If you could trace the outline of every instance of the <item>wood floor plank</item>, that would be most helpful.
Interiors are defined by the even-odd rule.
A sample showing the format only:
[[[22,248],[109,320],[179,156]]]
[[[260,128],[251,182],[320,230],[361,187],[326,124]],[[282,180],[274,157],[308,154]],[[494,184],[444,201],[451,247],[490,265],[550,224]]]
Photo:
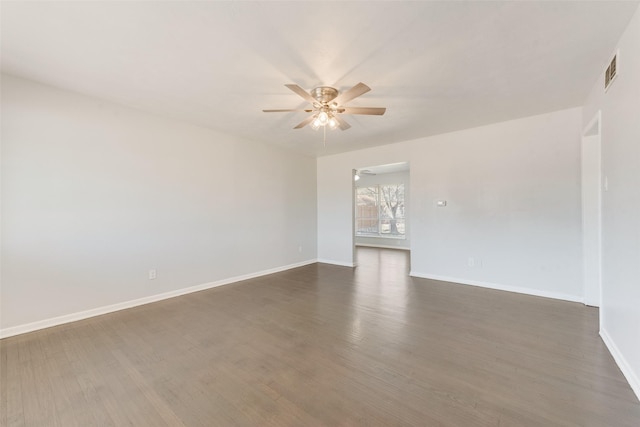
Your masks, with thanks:
[[[358,248],[358,268],[314,264],[0,341],[0,426],[12,426],[270,426],[606,426],[637,427],[640,423],[640,404],[598,335],[598,311],[580,304],[409,277],[409,259],[406,251]]]
[[[17,425],[25,425],[24,412],[24,408],[22,402],[22,395],[20,374],[19,370],[21,365],[19,355],[20,336],[10,340],[0,340],[0,424],[1,426]]]

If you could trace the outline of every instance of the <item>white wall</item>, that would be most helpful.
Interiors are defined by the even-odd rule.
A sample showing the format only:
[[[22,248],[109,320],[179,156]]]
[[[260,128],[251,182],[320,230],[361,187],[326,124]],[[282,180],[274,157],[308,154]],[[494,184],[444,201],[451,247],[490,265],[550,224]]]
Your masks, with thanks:
[[[601,319],[601,334],[636,393],[640,398],[640,9],[638,9],[619,43],[618,76],[605,94],[602,74],[596,82],[583,109],[583,123],[585,127],[600,109],[602,114],[601,142],[602,148],[602,171],[608,182],[608,191],[602,191],[602,298],[600,311]]]
[[[348,265],[353,262],[351,250],[351,170],[373,165],[410,161],[411,266],[413,275],[517,291],[571,300],[582,300],[580,169],[581,110],[576,108],[417,140],[318,158],[318,258]],[[447,200],[447,208],[436,207],[436,200]],[[469,257],[474,258],[474,267],[469,266]]]
[[[25,325],[71,314],[312,260],[316,259],[316,159],[244,141],[202,128],[9,76],[2,76],[2,275],[0,325],[5,334],[23,330]],[[157,268],[158,279],[148,280],[148,269]]]
[[[383,184],[404,184],[405,190],[405,210],[408,214],[410,207],[410,186],[409,171],[402,171],[404,172],[388,173],[372,175],[362,174],[361,178],[354,184],[357,186],[363,186]],[[401,239],[380,237],[355,236],[355,241],[356,245],[380,247],[386,247],[404,249],[410,249],[410,218],[407,214],[405,221],[405,238]]]

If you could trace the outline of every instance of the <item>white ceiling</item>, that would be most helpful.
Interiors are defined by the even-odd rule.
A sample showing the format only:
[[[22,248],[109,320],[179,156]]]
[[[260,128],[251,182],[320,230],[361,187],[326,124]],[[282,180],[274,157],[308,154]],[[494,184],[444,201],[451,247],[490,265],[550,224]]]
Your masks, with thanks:
[[[409,162],[401,162],[399,163],[395,163],[382,165],[378,165],[366,167],[359,169],[358,172],[362,172],[366,173],[367,172],[372,173],[377,175],[384,174],[388,174],[409,171]]]
[[[164,116],[180,119],[251,140],[259,141],[318,156],[396,142],[581,105],[611,56],[616,43],[637,7],[638,1],[500,2],[316,2],[88,1],[1,2],[2,71],[74,91],[103,98]],[[303,113],[262,113],[263,108],[305,108],[303,100],[283,86],[293,82],[307,89],[326,84],[344,91],[360,81],[373,89],[348,105],[387,107],[385,116],[343,116],[353,127],[346,131],[328,131],[324,148],[321,131],[291,129],[306,117]]]

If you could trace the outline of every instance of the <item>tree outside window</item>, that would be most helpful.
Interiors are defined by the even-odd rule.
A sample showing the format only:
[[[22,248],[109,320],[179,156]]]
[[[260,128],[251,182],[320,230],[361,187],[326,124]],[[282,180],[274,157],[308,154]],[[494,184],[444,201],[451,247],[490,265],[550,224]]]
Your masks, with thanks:
[[[390,185],[373,185],[356,188],[356,235],[360,236],[377,237],[405,238],[405,199],[404,184],[392,184]]]

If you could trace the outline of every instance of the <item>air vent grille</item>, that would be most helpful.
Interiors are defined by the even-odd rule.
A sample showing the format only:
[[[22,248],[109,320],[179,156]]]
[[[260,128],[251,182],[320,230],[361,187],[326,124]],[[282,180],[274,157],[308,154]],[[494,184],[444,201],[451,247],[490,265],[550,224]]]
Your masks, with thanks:
[[[617,75],[617,60],[618,54],[616,53],[613,57],[605,73],[605,89],[607,89],[611,84]]]

